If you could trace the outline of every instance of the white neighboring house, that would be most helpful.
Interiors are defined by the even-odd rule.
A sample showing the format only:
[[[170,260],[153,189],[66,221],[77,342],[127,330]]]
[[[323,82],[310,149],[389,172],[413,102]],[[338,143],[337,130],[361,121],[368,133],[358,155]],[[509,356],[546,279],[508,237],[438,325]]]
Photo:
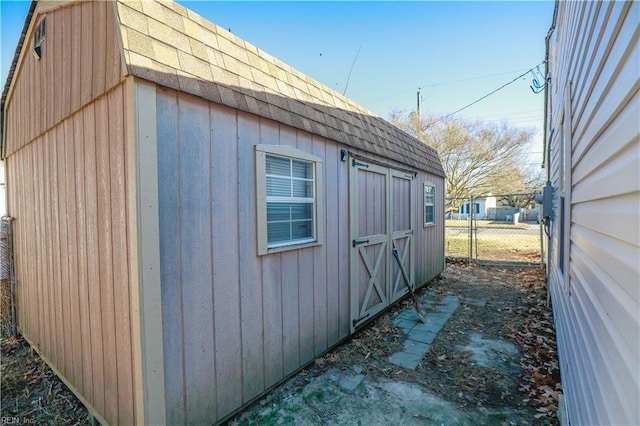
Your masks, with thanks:
[[[553,306],[563,390],[569,424],[640,425],[640,133],[639,128],[640,106],[640,6],[639,2],[556,2],[553,24],[547,38],[548,76],[545,150],[548,179],[553,187],[553,216],[548,224],[549,248],[547,271]]]
[[[473,212],[476,218],[481,220],[488,219],[488,214],[487,216],[488,209],[496,207],[496,198],[490,194],[486,197],[481,197],[475,198],[472,207],[470,202],[465,203],[462,205],[460,207],[456,218],[463,219],[467,219],[472,212]],[[454,213],[454,217],[456,216]]]

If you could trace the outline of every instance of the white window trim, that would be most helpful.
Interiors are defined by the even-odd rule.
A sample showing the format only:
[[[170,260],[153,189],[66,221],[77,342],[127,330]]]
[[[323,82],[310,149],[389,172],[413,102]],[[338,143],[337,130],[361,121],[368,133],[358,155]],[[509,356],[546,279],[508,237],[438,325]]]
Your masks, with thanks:
[[[40,19],[35,28],[34,39],[34,48],[42,45],[46,38],[47,22],[47,16],[45,13]]]
[[[435,184],[429,181],[425,181],[423,184],[423,195],[422,199],[423,211],[423,227],[429,227],[436,225],[435,205],[436,207],[436,190],[437,188]],[[427,206],[425,198],[426,192],[427,187],[434,187],[433,195],[434,199],[433,204],[433,222],[426,222],[426,206]]]
[[[319,245],[324,244],[324,226],[323,189],[322,185],[323,179],[323,159],[291,146],[258,144],[255,148],[256,156],[256,188],[257,230],[257,247],[258,255],[263,255]],[[314,214],[315,238],[306,240],[273,244],[269,246],[267,238],[267,206],[266,183],[266,155],[275,155],[314,163],[314,177],[315,181],[314,196]]]

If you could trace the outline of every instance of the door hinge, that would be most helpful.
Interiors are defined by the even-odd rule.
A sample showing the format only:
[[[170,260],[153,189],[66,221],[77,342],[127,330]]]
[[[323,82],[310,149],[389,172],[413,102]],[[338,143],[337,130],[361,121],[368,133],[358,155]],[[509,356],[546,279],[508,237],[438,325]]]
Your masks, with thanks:
[[[352,240],[352,247],[354,247],[354,249],[357,245],[369,243],[369,240],[354,240],[356,239]]]
[[[352,326],[355,327],[358,323],[362,322],[362,321],[370,316],[370,313],[368,313],[363,316],[357,319],[352,320]]]
[[[352,159],[352,166],[354,167],[358,166],[362,167],[369,168],[369,165],[365,163],[359,162],[354,159]]]

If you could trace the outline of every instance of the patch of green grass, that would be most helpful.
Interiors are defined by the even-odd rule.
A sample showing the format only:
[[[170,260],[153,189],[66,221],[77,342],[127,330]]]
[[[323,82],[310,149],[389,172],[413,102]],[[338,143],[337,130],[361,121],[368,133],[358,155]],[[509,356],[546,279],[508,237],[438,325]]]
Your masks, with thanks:
[[[311,392],[310,393],[303,396],[303,401],[306,403],[312,402],[316,402],[323,403],[325,399],[325,394],[321,391],[316,391],[318,390]]]
[[[257,424],[261,426],[269,426],[278,424],[278,410],[274,410],[265,416],[259,418]]]
[[[482,259],[487,257],[497,260],[518,260],[521,255],[525,253],[529,255],[540,252],[540,237],[537,233],[533,234],[526,234],[519,232],[514,229],[513,233],[502,231],[497,231],[494,233],[489,229],[485,229],[474,234],[473,247],[473,256]],[[449,257],[469,257],[469,236],[467,232],[463,232],[457,229],[447,228],[445,235],[445,255]]]
[[[511,234],[503,235],[479,234],[477,237],[477,248],[478,252],[485,251],[525,251],[540,250],[540,239],[538,235],[519,235]]]
[[[487,228],[510,229],[527,229],[529,225],[526,223],[516,223],[505,221],[474,220],[474,226],[478,228]],[[445,221],[445,227],[466,228],[470,227],[469,220],[449,219]]]
[[[447,233],[445,237],[445,252],[446,256],[453,257],[467,257],[469,254],[469,239],[467,235],[457,236],[451,236]]]

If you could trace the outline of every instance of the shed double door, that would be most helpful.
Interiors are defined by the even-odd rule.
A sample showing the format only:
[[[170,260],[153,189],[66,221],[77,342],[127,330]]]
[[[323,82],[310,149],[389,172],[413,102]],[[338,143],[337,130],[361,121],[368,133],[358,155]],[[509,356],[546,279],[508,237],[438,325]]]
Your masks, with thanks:
[[[350,233],[351,239],[350,262],[351,330],[354,331],[359,325],[397,300],[408,292],[398,263],[393,255],[393,249],[397,250],[398,256],[413,283],[414,259],[413,237],[414,233],[413,224],[414,201],[412,197],[414,176],[408,173],[354,159],[350,161]]]

